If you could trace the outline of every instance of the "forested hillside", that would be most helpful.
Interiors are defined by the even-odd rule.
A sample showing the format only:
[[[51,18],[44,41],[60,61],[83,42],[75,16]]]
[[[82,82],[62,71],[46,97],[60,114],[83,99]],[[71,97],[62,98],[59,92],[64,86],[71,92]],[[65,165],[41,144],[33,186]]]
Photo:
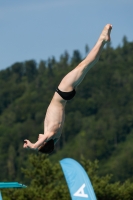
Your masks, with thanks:
[[[79,87],[75,98],[67,103],[66,110],[66,120],[61,139],[58,143],[54,153],[50,158],[52,162],[56,162],[65,157],[71,157],[79,160],[80,155],[84,155],[87,160],[99,160],[99,175],[105,175],[112,172],[113,176],[112,181],[124,181],[129,178],[133,181],[133,147],[132,143],[133,139],[133,42],[128,42],[125,36],[123,39],[123,45],[114,49],[109,45],[105,48],[99,61],[96,66],[92,68],[82,83]],[[28,168],[29,164],[27,158],[31,151],[27,151],[22,148],[24,139],[29,139],[34,143],[37,139],[39,133],[43,133],[43,123],[46,110],[55,90],[63,76],[77,65],[83,58],[79,51],[75,50],[71,56],[66,52],[62,55],[58,62],[54,57],[50,58],[46,61],[42,61],[38,64],[33,60],[26,61],[22,63],[16,63],[4,70],[0,71],[0,159],[0,181],[14,181],[25,180],[21,171],[21,167]]]

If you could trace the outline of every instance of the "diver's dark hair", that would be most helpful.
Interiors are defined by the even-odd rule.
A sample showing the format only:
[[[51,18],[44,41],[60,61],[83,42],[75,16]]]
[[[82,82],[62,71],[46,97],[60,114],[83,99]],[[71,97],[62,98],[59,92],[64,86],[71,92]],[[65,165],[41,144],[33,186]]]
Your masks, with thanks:
[[[50,140],[43,145],[41,145],[40,149],[39,147],[39,152],[47,154],[53,153],[52,152],[54,149],[54,140],[52,139]]]

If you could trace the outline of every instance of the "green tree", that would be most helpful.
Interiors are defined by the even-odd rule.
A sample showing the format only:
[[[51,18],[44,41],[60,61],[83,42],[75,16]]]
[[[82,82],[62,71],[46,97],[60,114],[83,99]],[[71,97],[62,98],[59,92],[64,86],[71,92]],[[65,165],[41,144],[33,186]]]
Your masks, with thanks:
[[[52,200],[50,199],[58,200],[62,199],[63,200],[71,200],[70,196],[64,176],[60,166],[58,162],[53,165],[50,161],[47,156],[41,155],[35,155],[29,157],[29,163],[27,169],[23,169],[23,172],[27,178],[27,182],[28,186],[26,189],[17,190],[13,189],[4,189],[3,192],[3,196],[5,200],[16,200],[14,199],[23,200],[21,199],[29,200],[33,199],[34,200]],[[119,182],[111,183],[111,175],[108,175],[101,177],[98,176],[98,162],[96,161],[92,163],[90,160],[85,159],[85,157],[81,157],[81,161],[80,161],[82,165],[91,179],[94,190],[98,199],[99,200],[122,200],[120,199],[127,200],[133,200],[133,184],[129,181],[127,181],[122,184]]]

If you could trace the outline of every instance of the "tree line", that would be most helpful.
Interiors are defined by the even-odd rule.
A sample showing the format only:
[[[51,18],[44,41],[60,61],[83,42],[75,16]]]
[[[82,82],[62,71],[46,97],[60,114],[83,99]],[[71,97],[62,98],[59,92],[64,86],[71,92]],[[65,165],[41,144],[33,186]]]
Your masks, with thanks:
[[[14,199],[23,200],[21,199],[29,200],[33,199],[34,200],[52,200],[50,199],[59,200],[69,200],[71,199],[70,195],[61,167],[57,161],[54,166],[46,155],[42,155],[34,154],[35,155],[30,155],[28,159],[29,165],[30,166],[26,169],[22,169],[23,173],[25,177],[25,182],[30,182],[25,189],[4,189],[3,188],[2,193],[4,200],[16,200]],[[129,180],[122,183],[119,182],[111,183],[111,175],[105,175],[101,177],[99,177],[98,172],[98,163],[97,161],[93,162],[84,158],[82,155],[80,158],[80,162],[86,171],[90,178],[96,195],[98,200],[122,200],[120,199],[128,200],[132,200],[133,198],[133,184]]]
[[[124,183],[128,178],[131,182],[133,179],[133,164],[132,157],[133,149],[132,145],[133,131],[133,61],[133,42],[128,42],[124,36],[122,45],[114,49],[111,45],[107,45],[103,52],[97,65],[93,67],[87,75],[82,83],[79,87],[75,98],[66,104],[66,119],[61,139],[57,144],[56,148],[52,156],[49,157],[51,163],[55,163],[59,160],[65,157],[71,157],[79,161],[79,154],[92,161],[99,160],[99,166],[98,175],[102,177],[107,174],[113,174],[112,183],[119,181]],[[37,64],[35,60],[31,60],[23,62],[17,62],[6,69],[0,71],[0,84],[1,86],[0,95],[0,169],[2,172],[0,175],[1,181],[26,181],[21,171],[21,167],[27,169],[29,164],[28,157],[31,152],[27,152],[22,148],[24,139],[29,139],[34,143],[37,139],[39,133],[43,133],[43,123],[46,111],[55,90],[63,76],[75,67],[84,58],[78,50],[74,50],[71,57],[66,51],[60,57],[58,61],[53,57],[46,61],[42,60]],[[86,53],[88,53],[88,48],[86,47]]]

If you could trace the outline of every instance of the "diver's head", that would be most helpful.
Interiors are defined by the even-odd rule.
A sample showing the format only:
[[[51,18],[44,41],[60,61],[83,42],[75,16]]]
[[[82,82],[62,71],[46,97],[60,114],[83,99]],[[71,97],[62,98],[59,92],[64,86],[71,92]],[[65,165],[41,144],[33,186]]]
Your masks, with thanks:
[[[42,153],[49,154],[53,152],[54,148],[54,140],[52,139],[46,142],[46,143],[41,145],[38,149],[38,151]]]

